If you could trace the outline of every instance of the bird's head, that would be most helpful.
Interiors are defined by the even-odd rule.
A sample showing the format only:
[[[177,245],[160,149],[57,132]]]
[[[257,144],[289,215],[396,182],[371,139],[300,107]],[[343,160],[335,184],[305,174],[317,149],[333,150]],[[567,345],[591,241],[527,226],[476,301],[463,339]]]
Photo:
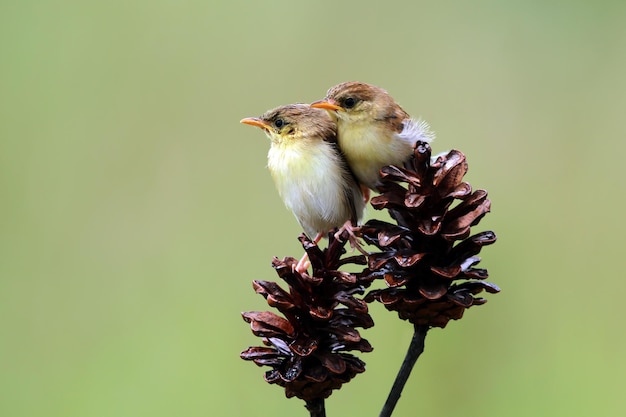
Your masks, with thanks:
[[[324,109],[335,115],[335,117],[349,123],[357,123],[361,121],[365,121],[378,120],[383,115],[398,106],[390,95],[383,89],[376,86],[365,83],[352,81],[339,84],[329,89],[324,99],[311,103],[311,107],[316,108]]]
[[[273,109],[268,111],[260,117],[244,118],[239,122],[261,128],[271,140],[274,143],[289,144],[296,140],[311,139],[334,140],[336,133],[336,126],[334,122],[326,112],[312,107],[307,104],[290,104]]]

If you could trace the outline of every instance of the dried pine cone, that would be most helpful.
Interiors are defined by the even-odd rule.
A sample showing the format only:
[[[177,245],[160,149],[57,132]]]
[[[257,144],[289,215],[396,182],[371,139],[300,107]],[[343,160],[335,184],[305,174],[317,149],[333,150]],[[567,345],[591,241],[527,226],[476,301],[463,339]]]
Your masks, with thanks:
[[[498,293],[500,288],[483,280],[488,277],[487,270],[473,267],[481,260],[477,255],[483,246],[495,243],[496,235],[489,231],[470,236],[470,230],[490,209],[490,203],[484,190],[472,191],[471,186],[462,180],[468,168],[465,157],[461,152],[453,150],[431,163],[431,148],[426,142],[418,142],[414,154],[404,167],[386,166],[381,171],[383,182],[380,195],[372,199],[372,206],[376,209],[388,209],[397,225],[376,220],[369,221],[361,229],[364,239],[382,251],[369,255],[368,264],[370,275],[384,278],[389,288],[371,291],[364,299],[369,302],[376,300],[382,302],[387,309],[398,312],[399,317],[416,324],[444,328],[450,319],[460,319],[466,309],[473,305],[485,304],[486,300],[475,295],[485,290],[490,293]],[[399,184],[406,183],[407,189]]]
[[[340,259],[345,252],[346,232],[338,240],[330,233],[328,247],[322,250],[304,235],[299,238],[309,257],[312,267],[312,277],[305,273],[301,274],[295,271],[296,259],[288,257],[282,260],[274,258],[272,264],[278,274],[288,285],[290,291],[285,291],[277,283],[268,281],[253,281],[254,290],[266,298],[269,305],[279,310],[285,317],[269,312],[247,312],[242,314],[244,319],[250,323],[254,334],[263,338],[264,346],[251,347],[241,353],[241,358],[273,368],[265,373],[265,380],[284,387],[287,398],[295,396],[308,402],[326,398],[343,384],[365,370],[365,363],[356,357],[344,352],[355,350],[368,353],[372,348],[368,341],[360,336],[357,327],[368,328],[374,325],[366,303],[354,295],[364,293],[364,289],[371,283],[371,278],[337,270],[343,265],[351,263],[364,265],[366,261],[365,256],[354,256]]]

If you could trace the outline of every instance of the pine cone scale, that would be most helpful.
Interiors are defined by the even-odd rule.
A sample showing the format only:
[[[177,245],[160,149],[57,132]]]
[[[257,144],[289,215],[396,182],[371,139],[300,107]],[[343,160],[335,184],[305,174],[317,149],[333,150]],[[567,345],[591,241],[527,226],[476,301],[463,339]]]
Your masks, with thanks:
[[[488,276],[487,270],[473,267],[481,260],[477,255],[484,246],[494,243],[496,239],[495,233],[489,231],[470,236],[471,227],[477,224],[484,215],[490,211],[491,203],[485,190],[472,191],[471,184],[462,180],[469,168],[464,154],[454,150],[439,156],[432,164],[430,146],[426,143],[418,143],[412,159],[407,162],[403,168],[385,167],[381,170],[383,182],[380,188],[382,194],[374,199],[372,204],[375,209],[387,209],[398,224],[394,225],[372,220],[361,227],[364,239],[377,247],[380,251],[371,253],[368,261],[369,273],[373,276],[383,276],[389,288],[371,291],[364,299],[368,302],[378,300],[389,310],[397,311],[400,317],[418,325],[445,327],[450,320],[462,318],[464,310],[474,305],[484,304],[485,300],[474,296],[483,291],[494,293],[499,291],[498,287],[484,281]],[[461,284],[453,284],[458,280],[467,280]]]

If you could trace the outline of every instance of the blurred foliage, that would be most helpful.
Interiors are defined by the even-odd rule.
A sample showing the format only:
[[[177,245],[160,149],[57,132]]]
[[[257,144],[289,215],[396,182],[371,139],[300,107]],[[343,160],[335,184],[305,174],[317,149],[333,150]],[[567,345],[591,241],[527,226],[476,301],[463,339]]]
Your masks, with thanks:
[[[494,206],[479,230],[495,230],[500,241],[482,252],[484,266],[503,291],[482,308],[469,310],[464,320],[430,332],[424,352],[400,402],[396,415],[529,416],[616,416],[625,412],[620,392],[626,382],[626,340],[621,307],[626,284],[616,262],[622,254],[624,227],[618,216],[626,199],[618,160],[626,150],[626,25],[626,3],[617,1],[342,2],[137,1],[0,1],[0,330],[0,416],[200,416],[307,415],[300,401],[284,399],[283,391],[262,381],[262,370],[240,360],[239,351],[256,342],[238,312],[265,308],[264,300],[251,290],[251,279],[275,279],[269,264],[272,256],[300,255],[297,224],[279,200],[264,166],[268,143],[263,134],[237,122],[283,103],[320,99],[330,85],[356,79],[383,86],[413,115],[426,118],[438,134],[434,152],[457,147],[469,157],[469,183],[488,190]],[[363,356],[369,370],[333,395],[327,403],[328,416],[377,415],[410,339],[411,327],[375,304],[371,311],[378,325],[365,333],[376,351]]]

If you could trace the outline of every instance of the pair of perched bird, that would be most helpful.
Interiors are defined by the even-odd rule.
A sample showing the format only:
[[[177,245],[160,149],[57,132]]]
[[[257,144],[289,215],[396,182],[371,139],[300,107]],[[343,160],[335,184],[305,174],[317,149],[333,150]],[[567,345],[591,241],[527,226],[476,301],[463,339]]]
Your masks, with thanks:
[[[317,242],[327,233],[336,227],[348,228],[359,223],[363,215],[369,196],[369,189],[376,190],[380,183],[380,169],[387,165],[400,165],[409,158],[417,141],[430,141],[434,136],[425,122],[413,119],[402,109],[386,91],[381,88],[361,82],[345,82],[329,89],[325,98],[310,104],[291,104],[270,110],[258,118],[244,118],[241,123],[261,127],[272,141],[268,156],[268,167],[281,197],[308,235]]]

